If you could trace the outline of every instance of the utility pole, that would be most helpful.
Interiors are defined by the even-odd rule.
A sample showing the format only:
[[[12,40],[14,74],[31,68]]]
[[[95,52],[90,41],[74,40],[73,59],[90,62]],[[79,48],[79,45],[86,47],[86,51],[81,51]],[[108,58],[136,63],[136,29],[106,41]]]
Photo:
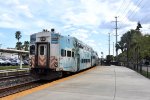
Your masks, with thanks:
[[[109,35],[108,41],[109,43],[109,56],[110,54],[110,33],[108,33]]]
[[[113,57],[114,55],[114,41],[113,43]]]
[[[115,26],[116,32],[116,36],[115,34],[116,38],[116,46],[117,44],[117,35],[118,37],[117,30],[118,29],[117,22],[118,22],[117,19],[118,17],[116,15],[115,20],[116,18],[115,22],[116,28]],[[116,48],[116,58],[118,55],[118,50]]]
[[[103,52],[101,52],[101,66],[103,63]]]
[[[0,44],[0,50],[2,45],[3,44]]]

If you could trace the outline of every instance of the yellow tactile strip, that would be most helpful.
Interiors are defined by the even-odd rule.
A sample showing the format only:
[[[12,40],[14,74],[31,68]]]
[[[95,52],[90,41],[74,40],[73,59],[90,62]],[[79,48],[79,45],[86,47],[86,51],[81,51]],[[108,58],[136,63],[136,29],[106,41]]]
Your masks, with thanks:
[[[90,69],[79,73],[68,77],[57,80],[43,85],[37,87],[27,90],[21,92],[8,96],[5,97],[0,99],[1,100],[13,100],[21,97],[32,93],[46,88],[57,84],[65,81],[71,79],[80,75],[88,72],[96,68],[97,67],[94,67]]]

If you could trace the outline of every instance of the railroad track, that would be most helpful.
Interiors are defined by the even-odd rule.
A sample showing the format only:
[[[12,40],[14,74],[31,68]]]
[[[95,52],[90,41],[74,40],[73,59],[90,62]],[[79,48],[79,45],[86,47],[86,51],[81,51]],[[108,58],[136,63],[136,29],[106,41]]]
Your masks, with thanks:
[[[18,74],[14,76],[15,75],[11,76],[13,75],[1,77],[0,80],[1,81],[7,80],[8,79],[21,77],[25,76],[29,76],[29,73],[25,73],[27,74]]]
[[[34,78],[29,75],[31,74],[23,74],[21,75],[11,76],[0,78],[0,98],[6,96],[19,92],[21,92],[21,91],[29,89],[43,84],[45,83],[38,82],[36,81],[40,81],[38,79],[34,79]]]
[[[16,93],[29,89],[45,84],[49,82],[51,82],[55,80],[67,77],[84,71],[86,70],[83,70],[82,71],[75,73],[65,74],[63,77],[54,79],[49,81],[41,81],[37,78],[30,77],[32,76],[29,74],[20,75],[7,77],[4,77],[0,79],[0,98]],[[90,69],[92,68],[88,68]],[[88,70],[87,68],[86,71],[87,69]]]
[[[19,75],[13,76],[9,76],[0,78],[0,98],[16,93],[29,89],[45,84],[54,80],[57,80],[57,78],[49,81],[41,81],[37,78],[30,77],[32,76],[29,74],[21,74]],[[69,76],[67,75],[62,76],[64,77],[60,77],[63,78]]]

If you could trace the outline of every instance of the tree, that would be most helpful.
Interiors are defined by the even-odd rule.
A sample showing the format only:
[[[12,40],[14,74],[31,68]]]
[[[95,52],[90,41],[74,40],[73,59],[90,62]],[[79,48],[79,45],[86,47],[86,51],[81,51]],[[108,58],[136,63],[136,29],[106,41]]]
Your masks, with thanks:
[[[120,48],[119,44],[117,43],[115,47],[116,47],[116,51],[118,51]]]
[[[106,58],[106,62],[109,66],[111,62],[112,60],[113,62],[113,57],[114,59],[113,55],[107,55]]]
[[[126,56],[127,59],[125,59],[121,54],[119,58],[120,60],[121,61],[126,62],[122,60],[126,60],[128,62],[127,60],[129,60],[133,62],[135,61],[135,58],[136,60],[138,56],[139,58],[139,53],[140,43],[142,35],[140,31],[135,30],[131,30],[129,31],[128,31],[124,34],[123,35],[121,38],[121,39],[118,43],[117,45],[119,49],[121,49],[122,52],[124,56]]]
[[[22,36],[20,31],[16,31],[15,36],[15,37],[18,41],[19,43],[19,41]]]
[[[29,50],[29,41],[24,41],[24,50],[27,51]]]
[[[149,47],[150,41],[150,35],[147,34],[145,35],[141,38],[140,46],[141,46],[140,50],[141,58],[145,59],[149,58],[150,61],[150,45]]]
[[[143,27],[141,25],[139,21],[137,24],[137,26],[135,30],[139,31],[140,29],[141,28]]]
[[[17,42],[16,45],[17,50],[21,50],[22,48],[23,47],[21,42]]]
[[[122,42],[124,41],[119,41],[116,45],[117,52],[119,49],[123,52],[125,47],[125,43]]]

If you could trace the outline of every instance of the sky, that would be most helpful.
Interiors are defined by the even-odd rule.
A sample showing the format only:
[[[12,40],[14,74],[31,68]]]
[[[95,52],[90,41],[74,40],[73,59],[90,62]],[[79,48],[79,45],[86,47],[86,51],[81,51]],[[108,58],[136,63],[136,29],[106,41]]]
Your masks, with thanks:
[[[135,29],[139,20],[142,26],[141,31],[144,34],[150,34],[150,17],[148,17],[150,14],[150,0],[4,0],[0,0],[0,48],[14,48],[16,44],[17,40],[15,38],[15,31],[21,31],[22,37],[20,41],[22,42],[30,40],[30,35],[34,33],[40,32],[44,29],[50,30],[53,28],[62,35],[69,35],[77,38],[89,45],[98,52],[99,57],[102,57],[101,51],[104,57],[108,54],[108,49],[109,45],[108,40],[108,33],[110,33],[110,54],[115,56],[115,48],[113,54],[113,42],[116,43],[115,32],[115,18],[117,15],[118,35],[118,42],[123,34],[131,29]]]

